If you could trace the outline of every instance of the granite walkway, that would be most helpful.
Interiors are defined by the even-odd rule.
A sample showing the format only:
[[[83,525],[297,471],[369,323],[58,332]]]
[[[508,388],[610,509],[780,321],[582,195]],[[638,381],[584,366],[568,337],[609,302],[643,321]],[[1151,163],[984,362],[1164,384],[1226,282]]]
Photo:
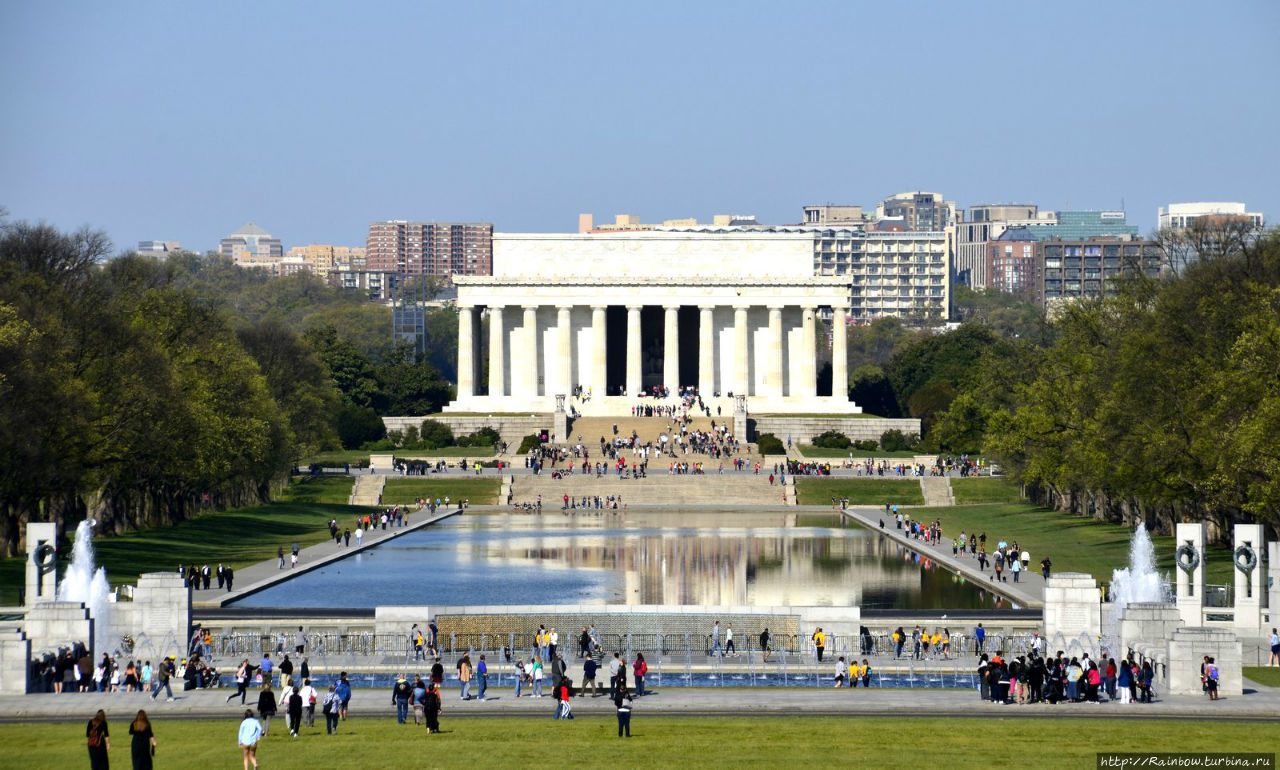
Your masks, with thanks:
[[[980,700],[976,691],[924,689],[741,688],[694,688],[667,686],[635,702],[635,720],[650,715],[691,715],[884,716],[1019,717],[1157,718],[1223,720],[1280,720],[1280,689],[1250,685],[1247,693],[1211,702],[1201,696],[1165,696],[1152,704],[1084,703],[1002,705]],[[246,706],[256,708],[257,691],[251,689],[245,706],[227,701],[232,689],[178,692],[176,701],[154,700],[142,693],[48,694],[0,697],[0,722],[83,721],[101,707],[113,719],[122,719],[145,707],[154,721],[178,718],[238,718]],[[554,707],[551,698],[515,697],[509,688],[489,688],[487,700],[461,701],[457,688],[445,688],[443,719],[485,716],[536,716],[549,718]],[[354,690],[349,712],[353,719],[395,719],[389,688]],[[611,716],[615,709],[606,696],[574,698],[574,714]],[[317,720],[322,732],[323,718]]]
[[[961,534],[947,528],[945,517],[941,521],[944,535],[943,542],[935,545],[908,537],[904,530],[898,529],[895,520],[878,507],[856,506],[843,511],[845,516],[895,541],[984,588],[1005,596],[1024,608],[1043,608],[1045,581],[1038,569],[1023,571],[1016,583],[1006,569],[1006,581],[997,583],[994,577],[994,569],[988,565],[988,572],[979,571],[976,556],[966,555],[961,557],[953,556],[949,538]],[[924,521],[932,521],[935,516],[928,508],[910,507],[907,512]],[[988,533],[988,547],[1000,540],[1000,533]]]

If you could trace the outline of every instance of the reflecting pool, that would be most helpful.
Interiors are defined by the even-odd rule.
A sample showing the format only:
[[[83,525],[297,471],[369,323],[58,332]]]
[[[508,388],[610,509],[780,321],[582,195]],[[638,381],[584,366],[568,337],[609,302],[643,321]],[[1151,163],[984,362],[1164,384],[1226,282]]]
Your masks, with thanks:
[[[543,514],[466,514],[417,531],[246,597],[234,606],[369,608],[381,605],[514,605],[639,604],[785,606],[860,606],[866,609],[1000,608],[1004,601],[888,539],[832,514],[753,512],[701,513],[667,512],[612,512],[563,514],[557,511]]]

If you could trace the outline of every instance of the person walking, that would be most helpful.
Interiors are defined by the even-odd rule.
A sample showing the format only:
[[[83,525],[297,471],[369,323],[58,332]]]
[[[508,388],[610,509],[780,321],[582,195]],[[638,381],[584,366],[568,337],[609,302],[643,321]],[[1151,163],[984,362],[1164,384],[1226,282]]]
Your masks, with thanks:
[[[134,770],[153,770],[153,757],[157,746],[157,742],[145,710],[139,710],[129,729],[131,737],[131,757]]]
[[[532,697],[539,698],[543,697],[544,668],[539,656],[534,656],[531,666],[532,670],[531,674],[532,682]]]
[[[290,730],[292,737],[297,738],[300,730],[304,704],[302,696],[297,687],[290,687],[289,696],[286,704],[288,721]]]
[[[735,646],[732,625],[730,622],[726,627],[725,632],[725,652],[726,656],[736,656],[737,654]],[[637,696],[644,694],[637,691]]]
[[[711,655],[718,658],[721,654],[721,630],[719,621],[717,619],[714,623],[711,636]]]
[[[425,709],[426,687],[420,676],[415,676],[410,696],[410,703],[413,710],[415,726],[423,726],[425,719]]]
[[[823,657],[826,644],[826,636],[821,627],[818,627],[812,636],[812,640],[815,645],[817,660],[820,664],[823,661]]]
[[[91,770],[109,770],[109,752],[110,748],[109,733],[105,712],[100,709],[86,724],[86,738]]]
[[[343,671],[340,674],[339,681],[336,686],[336,691],[339,698],[339,712],[341,719],[345,720],[348,715],[349,705],[352,695],[351,687],[347,676],[347,672]]]
[[[326,724],[326,734],[332,734],[337,731],[341,707],[341,700],[337,694],[335,685],[330,684],[322,705],[322,713],[325,718]]]
[[[258,705],[258,712],[261,718],[260,726],[262,736],[268,735],[271,718],[277,713],[277,706],[275,698],[268,680],[265,679],[260,693]]]
[[[244,704],[247,691],[247,687],[252,668],[245,658],[237,669],[234,678],[237,687],[237,691],[227,697],[226,702],[228,703],[237,697],[241,698],[241,705]]]
[[[244,711],[244,717],[238,729],[238,745],[242,752],[243,762],[243,770],[248,770],[251,764],[255,770],[258,766],[256,755],[256,749],[259,742],[266,732],[262,724],[255,718],[252,710],[248,709]]]
[[[487,688],[488,668],[484,654],[480,654],[476,669],[476,674],[478,681],[478,691],[477,696],[479,700],[486,700],[485,696]],[[561,665],[563,668],[563,663],[561,660]],[[557,656],[558,661],[560,656]]]
[[[278,547],[278,569],[285,569],[285,555],[283,546]]]
[[[767,626],[761,633],[759,639],[759,643],[763,658],[763,663],[768,663],[771,650],[771,637]]]
[[[157,671],[155,692],[151,695],[153,700],[157,700],[161,687],[165,690],[167,697],[167,701],[171,702],[175,700],[171,688],[170,680],[176,672],[176,667],[173,662],[173,657],[169,656],[160,663]]]
[[[407,680],[404,673],[400,673],[397,678],[393,686],[392,697],[392,703],[396,708],[396,713],[397,723],[402,725],[407,723],[409,704],[412,693],[412,689]]]
[[[443,707],[439,689],[433,681],[428,689],[426,695],[426,700],[424,706],[426,726],[428,734],[437,734],[440,732],[439,715]]]
[[[630,729],[630,723],[633,700],[625,685],[617,689],[613,699],[615,704],[618,724],[618,738],[624,737],[624,730],[627,738],[631,738]]]
[[[1273,627],[1270,638],[1270,655],[1268,661],[1268,666],[1280,666],[1280,633],[1278,633],[1277,628]]]
[[[303,678],[303,686],[300,692],[302,698],[303,710],[303,724],[307,727],[314,727],[314,717],[317,700],[317,693],[314,687],[312,686],[309,678]]]

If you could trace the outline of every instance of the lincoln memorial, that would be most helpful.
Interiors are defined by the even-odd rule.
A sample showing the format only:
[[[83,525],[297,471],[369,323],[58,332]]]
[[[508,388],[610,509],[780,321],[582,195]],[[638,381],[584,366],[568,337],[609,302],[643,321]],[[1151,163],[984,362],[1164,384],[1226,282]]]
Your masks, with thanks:
[[[846,324],[849,285],[847,279],[814,276],[812,237],[789,233],[655,231],[596,234],[493,234],[493,276],[456,276],[459,314],[458,395],[445,412],[551,412],[557,395],[581,394],[575,403],[582,414],[626,414],[637,399],[665,388],[673,398],[680,388],[694,388],[710,404],[734,395],[747,395],[752,412],[854,414],[861,412],[843,393],[819,395],[817,359],[829,349],[818,315],[830,318],[832,382],[847,383]]]

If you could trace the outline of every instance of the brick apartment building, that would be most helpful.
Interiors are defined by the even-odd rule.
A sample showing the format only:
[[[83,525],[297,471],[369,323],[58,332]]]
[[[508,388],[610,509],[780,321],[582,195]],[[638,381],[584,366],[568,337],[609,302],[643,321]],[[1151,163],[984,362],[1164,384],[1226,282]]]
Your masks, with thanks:
[[[366,249],[365,271],[386,273],[402,273],[406,275],[434,275],[447,279],[454,275],[492,275],[492,245],[493,225],[489,223],[434,223],[393,220],[370,223]]]

